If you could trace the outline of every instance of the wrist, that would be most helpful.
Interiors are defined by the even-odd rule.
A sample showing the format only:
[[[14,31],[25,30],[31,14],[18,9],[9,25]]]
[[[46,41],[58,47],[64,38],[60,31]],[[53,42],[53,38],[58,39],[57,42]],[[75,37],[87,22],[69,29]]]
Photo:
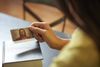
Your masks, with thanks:
[[[65,45],[69,43],[69,40],[61,38],[56,36],[54,44],[55,49],[59,49],[59,50],[63,48]]]
[[[51,48],[58,49],[59,50],[63,48],[69,41],[69,40],[64,39],[57,36],[51,31],[49,31],[45,33],[49,35],[46,35],[45,39],[46,38],[45,40]]]

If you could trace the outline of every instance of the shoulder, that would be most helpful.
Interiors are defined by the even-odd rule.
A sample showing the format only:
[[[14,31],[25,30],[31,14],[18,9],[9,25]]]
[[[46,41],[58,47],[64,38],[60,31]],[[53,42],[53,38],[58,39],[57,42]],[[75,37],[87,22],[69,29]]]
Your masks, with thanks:
[[[73,46],[88,47],[92,47],[95,48],[95,44],[94,40],[90,37],[83,31],[81,29],[77,28],[72,35],[72,37],[70,43],[69,42],[70,46],[72,45]],[[74,44],[73,45],[73,43],[74,43]]]

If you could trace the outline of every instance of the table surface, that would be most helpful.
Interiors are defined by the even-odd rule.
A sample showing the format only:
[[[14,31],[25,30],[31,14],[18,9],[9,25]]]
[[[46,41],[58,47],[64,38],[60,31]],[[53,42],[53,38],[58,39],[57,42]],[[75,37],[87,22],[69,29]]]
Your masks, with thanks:
[[[11,40],[10,29],[19,28],[28,27],[32,24],[30,22],[22,20],[23,19],[18,19],[18,18],[6,15],[7,14],[0,13],[0,32],[1,30],[0,35],[0,48],[4,48],[2,47],[2,43],[5,41]],[[53,58],[57,55],[58,55],[59,51],[56,50],[49,47],[48,46],[46,43],[41,43],[40,45],[44,59],[43,60],[43,67],[48,67],[52,61]],[[60,32],[56,32],[54,33],[63,38],[68,38],[70,37]],[[0,52],[0,67],[2,67],[2,53]],[[3,49],[0,50],[1,51]]]

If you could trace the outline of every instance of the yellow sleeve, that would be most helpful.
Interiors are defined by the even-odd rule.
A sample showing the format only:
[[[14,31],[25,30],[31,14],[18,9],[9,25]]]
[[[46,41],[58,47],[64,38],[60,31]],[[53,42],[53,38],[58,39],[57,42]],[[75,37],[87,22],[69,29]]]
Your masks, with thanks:
[[[78,30],[76,30],[72,37],[71,42],[63,48],[58,56],[54,59],[52,65],[51,63],[50,67],[99,67],[97,66],[96,66],[98,62],[97,56],[98,57],[97,53],[93,45],[92,47],[91,45],[95,44],[90,40],[91,39],[86,36],[85,35],[84,33]]]
[[[77,47],[77,49],[73,48],[71,48],[67,50],[60,53],[53,61],[53,62],[50,67],[99,67],[99,59],[97,58],[99,58],[96,52],[95,51],[90,49],[91,50],[87,50],[83,49]]]
[[[76,67],[75,65],[77,65],[77,64],[75,64],[75,60],[73,60],[73,59],[76,59],[74,58],[75,55],[74,56],[72,56],[73,54],[71,53],[67,55],[67,58],[61,57],[59,56],[53,60],[53,62],[50,67]],[[73,59],[72,58],[73,58]],[[74,63],[73,63],[74,62]]]
[[[85,57],[85,55],[80,53],[80,52],[77,51],[79,50],[72,48],[68,48],[67,50],[63,50],[59,55],[59,56],[56,57],[53,61],[53,62],[50,67],[81,67],[81,63],[83,59],[82,60],[82,55],[84,55]],[[80,56],[80,54],[81,54],[81,55]],[[83,62],[84,62],[84,61],[83,60]]]

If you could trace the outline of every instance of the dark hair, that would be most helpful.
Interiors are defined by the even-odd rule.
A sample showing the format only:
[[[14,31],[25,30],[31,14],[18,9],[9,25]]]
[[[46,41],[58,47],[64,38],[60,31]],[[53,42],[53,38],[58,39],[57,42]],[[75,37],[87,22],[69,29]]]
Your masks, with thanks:
[[[62,0],[66,2],[63,2],[63,7],[62,7],[66,15],[69,19],[73,21],[72,23],[73,23],[79,27],[85,32],[94,40],[99,51],[100,53],[100,0]],[[81,22],[77,21],[77,19],[75,17],[78,17],[80,21]],[[69,10],[73,10],[72,12]],[[73,12],[73,14],[71,13]]]

